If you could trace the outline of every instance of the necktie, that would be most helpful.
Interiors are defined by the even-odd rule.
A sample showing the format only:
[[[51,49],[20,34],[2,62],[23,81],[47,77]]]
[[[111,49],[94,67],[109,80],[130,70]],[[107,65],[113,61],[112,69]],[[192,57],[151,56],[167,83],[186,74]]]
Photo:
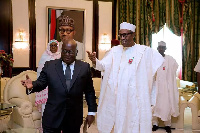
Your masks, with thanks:
[[[67,65],[65,72],[65,76],[67,88],[69,91],[70,87],[71,75],[71,70],[69,65]]]

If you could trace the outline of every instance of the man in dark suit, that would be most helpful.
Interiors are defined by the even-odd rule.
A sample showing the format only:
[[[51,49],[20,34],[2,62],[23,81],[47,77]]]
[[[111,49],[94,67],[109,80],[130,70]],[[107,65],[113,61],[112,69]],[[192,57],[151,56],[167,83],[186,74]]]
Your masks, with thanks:
[[[24,87],[26,87],[30,94],[31,93],[38,92],[44,89],[48,86],[49,90],[48,95],[48,99],[46,104],[42,121],[43,129],[43,133],[60,133],[62,129],[63,133],[80,133],[80,127],[82,123],[83,119],[83,93],[85,93],[86,100],[88,105],[88,114],[86,120],[89,126],[94,120],[94,116],[97,109],[96,99],[90,69],[90,64],[77,60],[76,59],[76,55],[78,51],[76,49],[77,45],[74,40],[68,40],[62,44],[61,59],[58,59],[46,62],[44,66],[40,75],[36,81],[31,81],[27,74],[26,80],[22,80],[21,82]]]

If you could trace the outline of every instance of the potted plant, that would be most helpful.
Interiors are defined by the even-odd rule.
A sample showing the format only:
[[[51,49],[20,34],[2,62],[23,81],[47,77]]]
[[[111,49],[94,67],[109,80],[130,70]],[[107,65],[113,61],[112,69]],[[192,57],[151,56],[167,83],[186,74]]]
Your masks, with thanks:
[[[12,77],[12,69],[14,60],[13,59],[11,54],[4,53],[6,52],[4,50],[0,50],[0,63],[1,71],[0,72],[2,77]]]

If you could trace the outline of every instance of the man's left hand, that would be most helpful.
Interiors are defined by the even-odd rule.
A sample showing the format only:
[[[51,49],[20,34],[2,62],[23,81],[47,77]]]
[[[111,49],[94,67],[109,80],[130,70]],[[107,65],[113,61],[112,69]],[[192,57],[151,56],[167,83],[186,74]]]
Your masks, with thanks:
[[[86,119],[87,125],[88,123],[88,129],[94,121],[95,120],[95,116],[91,115],[87,115]]]

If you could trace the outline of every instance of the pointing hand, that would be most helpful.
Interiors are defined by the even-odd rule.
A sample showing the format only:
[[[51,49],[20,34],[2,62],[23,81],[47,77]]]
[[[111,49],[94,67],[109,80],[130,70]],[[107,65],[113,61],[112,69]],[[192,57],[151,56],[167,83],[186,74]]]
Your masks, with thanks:
[[[93,53],[89,51],[86,51],[88,54],[89,59],[91,60],[93,64],[96,64],[96,52],[93,52]]]

